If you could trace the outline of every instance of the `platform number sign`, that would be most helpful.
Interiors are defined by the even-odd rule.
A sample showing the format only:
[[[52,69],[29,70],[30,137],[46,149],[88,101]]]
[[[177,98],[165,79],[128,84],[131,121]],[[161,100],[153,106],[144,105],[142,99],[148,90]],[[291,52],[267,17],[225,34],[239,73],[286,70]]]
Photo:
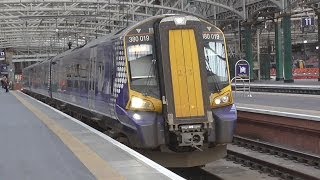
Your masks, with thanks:
[[[4,60],[5,58],[5,51],[2,49],[0,49],[0,60]]]
[[[302,27],[312,26],[315,25],[315,21],[314,17],[305,17],[307,18],[302,18],[302,22],[301,20],[302,24]]]

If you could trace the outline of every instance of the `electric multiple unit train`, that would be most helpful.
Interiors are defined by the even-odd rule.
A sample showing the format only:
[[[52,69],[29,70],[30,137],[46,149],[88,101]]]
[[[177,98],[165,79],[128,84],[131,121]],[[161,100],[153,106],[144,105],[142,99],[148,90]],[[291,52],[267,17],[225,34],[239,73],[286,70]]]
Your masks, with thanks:
[[[167,167],[185,167],[200,166],[226,155],[226,144],[232,142],[237,116],[236,110],[232,96],[225,39],[223,32],[211,23],[193,16],[183,15],[161,15],[146,19],[129,27],[97,39],[83,46],[69,50],[55,57],[28,67],[23,70],[24,92],[37,96],[60,109],[73,113],[78,117],[85,117],[97,123],[107,134],[116,139],[120,139],[131,147],[143,153],[150,158]]]

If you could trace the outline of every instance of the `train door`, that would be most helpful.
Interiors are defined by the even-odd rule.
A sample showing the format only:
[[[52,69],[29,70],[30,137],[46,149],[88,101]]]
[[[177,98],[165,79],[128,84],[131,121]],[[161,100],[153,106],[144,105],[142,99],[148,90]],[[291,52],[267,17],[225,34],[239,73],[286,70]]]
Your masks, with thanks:
[[[95,96],[96,86],[95,82],[96,78],[96,74],[97,68],[96,69],[97,59],[97,47],[92,47],[90,51],[89,68],[89,78],[88,87],[89,85],[88,92],[88,101],[89,109],[91,110],[95,108]]]
[[[194,30],[190,29],[185,29],[181,30],[169,30],[169,53],[171,68],[171,72],[173,89],[174,105],[177,118],[184,117],[195,117],[204,116],[204,109],[201,80],[200,75],[200,71],[196,39],[195,40]]]

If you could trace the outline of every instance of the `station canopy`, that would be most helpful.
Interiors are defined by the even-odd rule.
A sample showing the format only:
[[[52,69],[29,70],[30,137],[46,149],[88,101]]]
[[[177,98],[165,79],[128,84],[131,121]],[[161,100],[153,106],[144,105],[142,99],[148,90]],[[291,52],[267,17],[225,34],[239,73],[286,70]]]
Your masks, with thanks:
[[[11,49],[15,55],[26,56],[53,56],[66,50],[69,46],[74,47],[84,44],[92,39],[102,36],[125,27],[131,24],[152,16],[162,14],[189,14],[204,18],[219,25],[223,25],[231,21],[246,21],[250,15],[267,8],[282,10],[283,6],[282,0],[0,0],[0,48]],[[298,4],[307,1],[297,0],[287,0],[292,4]]]

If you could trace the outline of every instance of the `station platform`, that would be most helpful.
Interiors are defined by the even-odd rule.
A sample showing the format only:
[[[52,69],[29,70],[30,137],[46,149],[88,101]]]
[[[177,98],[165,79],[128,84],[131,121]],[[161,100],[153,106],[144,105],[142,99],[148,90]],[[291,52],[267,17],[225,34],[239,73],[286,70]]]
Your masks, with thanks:
[[[18,91],[12,91],[6,94],[1,88],[0,93],[0,139],[1,145],[0,152],[0,179],[13,179],[54,180],[58,179],[79,180],[101,179],[106,180],[119,180],[126,179],[131,180],[184,179],[179,176],[124,145],[116,141],[102,133],[69,116]]]
[[[295,79],[293,83],[285,83],[282,81],[269,80],[257,81],[250,82],[250,87],[251,91],[256,92],[266,92],[285,93],[306,94],[315,94],[320,95],[320,82],[316,79],[309,79],[307,80],[296,80]],[[242,81],[238,79],[237,84],[235,84],[233,81],[232,86],[234,90],[237,85],[238,90],[245,86],[247,88],[247,84],[244,85]]]
[[[243,111],[258,113],[276,115],[303,119],[320,121],[320,108],[319,104],[320,100],[320,95],[300,94],[275,93],[255,92],[251,92],[251,98],[248,92],[242,93],[244,92],[234,92],[235,103],[238,110]]]

